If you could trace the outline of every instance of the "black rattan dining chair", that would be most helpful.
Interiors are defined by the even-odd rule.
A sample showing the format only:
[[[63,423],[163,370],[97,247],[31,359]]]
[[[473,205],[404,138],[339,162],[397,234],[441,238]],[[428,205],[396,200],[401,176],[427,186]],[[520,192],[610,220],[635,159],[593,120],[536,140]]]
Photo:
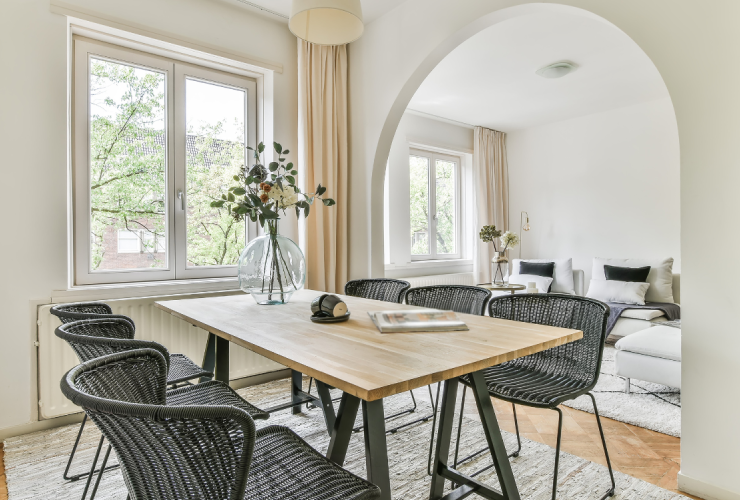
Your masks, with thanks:
[[[266,499],[367,500],[381,497],[379,488],[332,463],[286,427],[270,426],[257,430],[249,414],[239,407],[194,405],[175,407],[167,405],[166,378],[168,369],[165,357],[156,349],[138,349],[97,358],[71,369],[61,381],[62,393],[74,403],[82,407],[112,444],[122,466],[124,480],[131,500],[160,500],[183,499],[218,500]]]
[[[602,426],[595,399],[591,391],[598,381],[607,333],[606,329],[609,307],[604,303],[588,298],[566,295],[540,294],[521,294],[496,297],[489,301],[490,317],[580,330],[584,332],[582,339],[504,363],[485,370],[485,380],[491,396],[515,404],[554,410],[559,415],[553,483],[552,499],[556,499],[563,416],[559,404],[587,394],[592,401],[611,480],[611,487],[601,498],[602,500],[613,495],[615,490],[615,482]],[[479,452],[458,461],[458,454],[463,410],[461,406],[455,457],[455,466],[477,456]],[[518,449],[509,456],[517,456],[522,449],[517,420],[514,412]],[[465,391],[469,382],[466,375],[460,378],[464,385],[462,405],[465,401]],[[490,466],[471,475],[477,475]]]
[[[95,319],[83,320],[63,324],[55,330],[56,336],[67,342],[72,348],[82,363],[102,356],[136,349],[147,348],[157,350],[167,360],[168,374],[166,384],[171,385],[172,366],[169,362],[172,358],[164,346],[152,341],[133,339],[134,328],[128,317],[111,315]],[[270,415],[246,401],[225,383],[214,380],[167,390],[167,405],[178,406],[197,404],[218,406],[227,405],[240,408],[256,419],[267,419]],[[107,460],[104,460],[101,470],[96,470],[98,458],[103,445],[102,436],[90,470],[87,474],[87,481],[82,498],[84,500],[90,487],[93,475],[99,473],[91,494],[94,499],[103,472],[114,467],[106,467]],[[80,441],[80,430],[72,452],[72,457]]]
[[[104,318],[113,315],[111,307],[105,303],[99,302],[85,302],[79,303],[58,304],[52,307],[50,312],[59,318],[62,323],[67,323],[80,320]],[[186,356],[182,354],[172,353],[169,360],[170,368],[170,372],[168,375],[168,384],[177,384],[198,378],[204,381],[213,378],[213,373],[203,369]],[[126,318],[135,329],[135,322],[128,316],[119,315],[118,317]]]
[[[413,288],[406,292],[406,303],[410,305],[436,309],[449,310],[461,313],[479,315],[485,315],[486,306],[491,297],[491,291],[480,287],[459,285],[437,285]],[[441,384],[437,383],[436,398],[433,399],[431,385],[428,386],[433,413],[421,421],[426,421],[431,417],[433,421],[428,460],[428,475],[432,474],[431,468],[437,412]]]
[[[59,318],[62,324],[83,320],[106,318],[112,316],[126,319],[130,323],[135,333],[135,323],[130,317],[119,315],[113,315],[112,309],[108,304],[101,302],[80,302],[54,305],[49,312]],[[168,375],[168,384],[175,385],[197,378],[207,381],[213,377],[213,373],[202,369],[186,356],[182,354],[169,354],[170,371]],[[91,473],[87,472],[72,475],[68,474],[72,465],[79,441],[86,425],[87,417],[85,416],[80,426],[76,440],[69,457],[63,476],[64,480],[75,481],[86,477]],[[129,334],[128,329],[121,334]],[[130,338],[134,338],[133,332]]]

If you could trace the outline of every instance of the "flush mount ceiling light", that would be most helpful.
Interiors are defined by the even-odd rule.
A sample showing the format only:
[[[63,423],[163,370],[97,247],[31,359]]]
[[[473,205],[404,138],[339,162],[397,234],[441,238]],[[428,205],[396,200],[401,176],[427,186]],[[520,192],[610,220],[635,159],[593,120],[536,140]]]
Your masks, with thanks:
[[[356,40],[362,35],[364,27],[360,0],[293,0],[289,24],[289,30],[298,37],[309,42],[322,45],[342,45]]]
[[[560,78],[574,71],[578,67],[573,63],[565,61],[560,61],[562,62],[557,62],[544,67],[536,71],[536,75],[537,74],[545,78]]]

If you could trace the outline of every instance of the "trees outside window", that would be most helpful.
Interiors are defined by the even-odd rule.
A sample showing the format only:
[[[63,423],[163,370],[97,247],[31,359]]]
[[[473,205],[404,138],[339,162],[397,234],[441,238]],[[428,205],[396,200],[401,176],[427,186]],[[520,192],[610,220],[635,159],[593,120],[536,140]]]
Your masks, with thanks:
[[[75,37],[75,152],[75,279],[79,284],[236,275],[235,267],[248,235],[246,224],[237,222],[225,210],[210,206],[233,181],[246,159],[245,148],[256,141],[256,86],[253,80]]]
[[[459,209],[460,159],[449,155],[418,149],[412,149],[409,156],[410,206],[411,256],[413,260],[460,258],[459,226]]]

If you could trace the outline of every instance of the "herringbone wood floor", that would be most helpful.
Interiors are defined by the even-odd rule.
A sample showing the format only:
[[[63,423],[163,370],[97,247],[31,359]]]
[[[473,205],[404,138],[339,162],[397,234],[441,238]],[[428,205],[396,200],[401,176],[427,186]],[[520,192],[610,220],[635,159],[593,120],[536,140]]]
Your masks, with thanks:
[[[676,477],[680,467],[680,439],[605,418],[602,418],[613,467],[622,472],[670,490],[677,491]],[[562,406],[564,413],[562,447],[564,451],[601,464],[605,463],[598,430],[594,415]],[[517,412],[521,434],[527,438],[547,444],[554,447],[557,433],[557,415],[553,411],[528,408],[518,406]],[[510,404],[494,400],[494,405],[502,428],[514,433],[514,422]],[[0,500],[8,500],[5,477],[4,454],[0,447]],[[477,412],[474,401],[469,395],[466,402],[466,412]]]

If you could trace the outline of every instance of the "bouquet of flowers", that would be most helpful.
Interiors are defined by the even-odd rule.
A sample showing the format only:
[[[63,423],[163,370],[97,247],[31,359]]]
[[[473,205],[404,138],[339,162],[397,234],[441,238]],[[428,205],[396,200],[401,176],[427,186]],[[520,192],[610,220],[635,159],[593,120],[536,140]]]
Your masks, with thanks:
[[[509,231],[503,232],[497,229],[495,225],[487,225],[482,227],[479,236],[483,242],[492,243],[494,248],[495,254],[492,260],[492,283],[499,285],[505,284],[508,278],[508,260],[504,252],[510,248],[514,248],[519,242],[519,236],[515,233]],[[495,244],[497,239],[499,239],[499,245]]]

